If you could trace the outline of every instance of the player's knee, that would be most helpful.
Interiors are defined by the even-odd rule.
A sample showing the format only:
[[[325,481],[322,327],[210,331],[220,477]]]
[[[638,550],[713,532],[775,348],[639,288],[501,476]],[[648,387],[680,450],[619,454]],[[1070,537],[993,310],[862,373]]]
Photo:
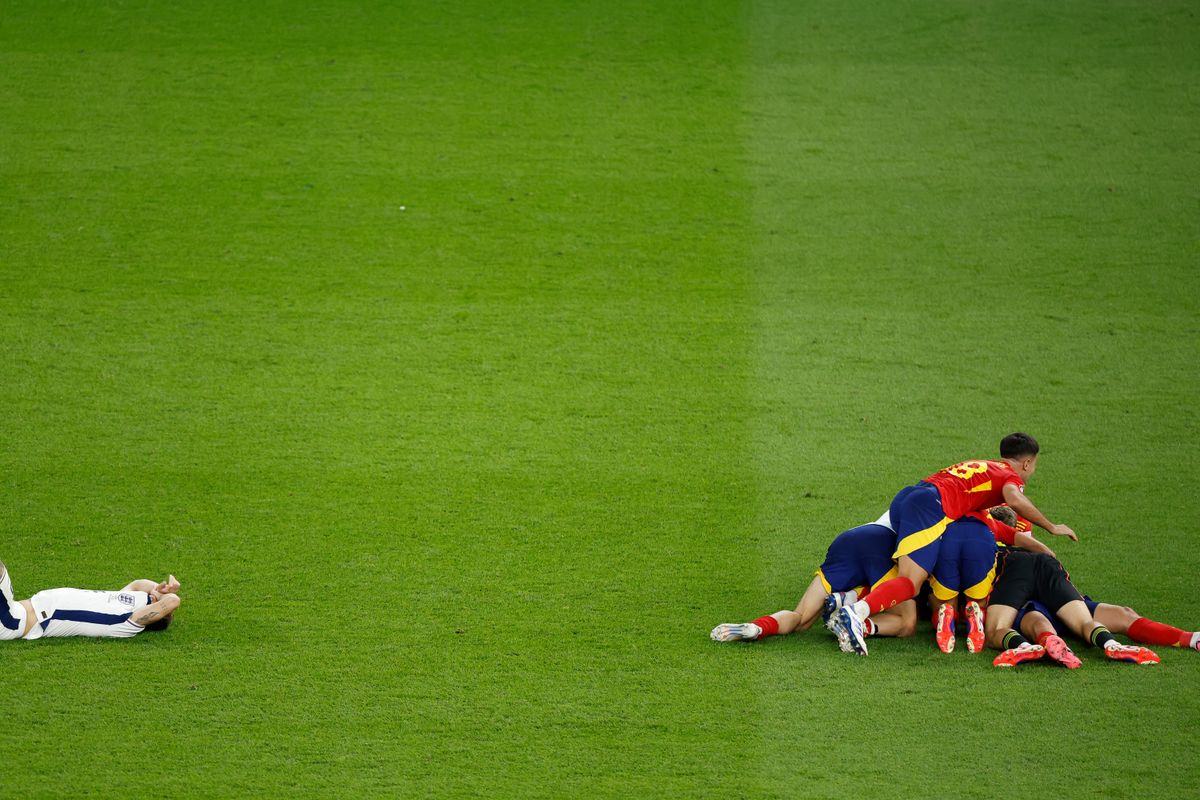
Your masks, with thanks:
[[[916,621],[915,616],[911,618],[905,617],[901,617],[901,624],[896,635],[899,638],[903,638],[912,637],[916,631]]]
[[[800,631],[806,631],[815,623],[822,618],[821,608],[812,610],[808,610],[804,613],[795,615],[798,622],[796,629]]]

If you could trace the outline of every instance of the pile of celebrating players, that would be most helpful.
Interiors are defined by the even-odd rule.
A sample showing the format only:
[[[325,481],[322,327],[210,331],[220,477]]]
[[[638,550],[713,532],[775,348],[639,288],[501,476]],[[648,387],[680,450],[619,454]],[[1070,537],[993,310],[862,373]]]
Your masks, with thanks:
[[[838,534],[795,610],[784,610],[744,623],[723,623],[712,630],[711,638],[719,642],[752,641],[808,629],[820,616],[844,652],[867,656],[869,637],[914,635],[921,613],[928,613],[940,651],[953,652],[961,621],[969,652],[978,653],[989,647],[999,651],[992,664],[1002,668],[1039,660],[1075,669],[1083,665],[1066,640],[1072,637],[1098,650],[1111,661],[1135,664],[1158,664],[1159,656],[1145,645],[1184,647],[1200,651],[1200,632],[1187,631],[1143,617],[1127,606],[1097,602],[1079,592],[1052,550],[1032,535],[1033,526],[1077,542],[1078,537],[1070,527],[1052,522],[1024,495],[1025,484],[1036,469],[1040,446],[1031,435],[1016,432],[1001,439],[999,459],[960,462],[899,491],[881,519]],[[1115,635],[1124,635],[1139,644],[1122,644]]]

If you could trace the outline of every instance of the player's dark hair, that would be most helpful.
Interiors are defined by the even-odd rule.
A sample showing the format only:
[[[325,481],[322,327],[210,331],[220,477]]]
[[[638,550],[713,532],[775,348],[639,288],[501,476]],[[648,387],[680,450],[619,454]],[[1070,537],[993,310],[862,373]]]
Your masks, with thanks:
[[[1001,440],[1000,447],[1001,458],[1019,458],[1027,456],[1036,456],[1040,449],[1036,440],[1031,436],[1022,432],[1017,432],[1008,435]]]
[[[145,631],[161,631],[166,629],[171,623],[173,616],[173,612],[165,616],[160,619],[150,623],[145,626]]]

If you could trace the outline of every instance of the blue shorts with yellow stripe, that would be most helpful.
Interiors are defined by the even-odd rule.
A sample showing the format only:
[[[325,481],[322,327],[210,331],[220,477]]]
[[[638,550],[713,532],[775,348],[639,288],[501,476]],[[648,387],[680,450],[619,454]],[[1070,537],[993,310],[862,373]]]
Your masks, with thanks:
[[[879,524],[867,524],[842,532],[830,545],[824,562],[817,573],[827,592],[837,592],[870,588],[896,575],[896,567],[891,555],[895,540],[893,531]]]
[[[946,601],[951,600],[961,593],[974,600],[981,600],[990,593],[995,575],[995,565],[997,548],[994,536],[985,523],[967,516],[949,524],[940,538],[938,558],[930,574],[929,583],[934,594],[939,600]]]
[[[895,544],[892,556],[895,560],[906,554],[927,572],[931,572],[938,559],[940,539],[946,528],[953,521],[945,516],[939,492],[932,484],[922,481],[912,486],[906,487],[895,496],[889,508],[890,520],[895,531],[894,538]]]

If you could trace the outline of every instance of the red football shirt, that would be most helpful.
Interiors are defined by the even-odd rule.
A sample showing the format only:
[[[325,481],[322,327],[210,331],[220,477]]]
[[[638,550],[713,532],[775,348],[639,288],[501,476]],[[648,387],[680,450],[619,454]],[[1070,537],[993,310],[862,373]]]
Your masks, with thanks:
[[[1003,503],[1003,487],[1011,482],[1023,491],[1024,481],[1006,462],[980,460],[963,462],[940,471],[924,480],[938,488],[945,516],[953,520],[960,518],[971,511],[993,507]]]
[[[982,522],[988,527],[997,541],[1008,546],[1014,546],[1018,529],[1008,525],[992,517],[986,510],[969,512],[966,516]]]

